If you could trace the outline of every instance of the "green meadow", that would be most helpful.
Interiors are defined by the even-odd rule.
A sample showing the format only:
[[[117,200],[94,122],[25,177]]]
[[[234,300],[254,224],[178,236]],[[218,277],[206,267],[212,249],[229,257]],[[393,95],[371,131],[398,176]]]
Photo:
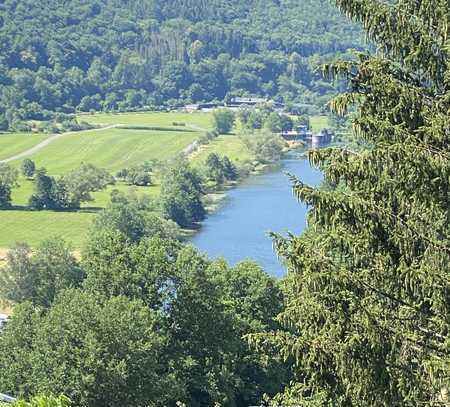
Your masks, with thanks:
[[[209,154],[214,153],[221,157],[226,156],[237,163],[242,163],[246,161],[253,161],[254,157],[237,135],[221,135],[214,140],[209,144],[205,146],[202,146],[198,152],[194,154],[194,159],[195,164],[203,164],[206,160]]]
[[[62,175],[84,163],[91,163],[114,173],[123,168],[139,164],[147,160],[157,159],[163,161],[175,157],[203,135],[205,131],[212,128],[212,115],[208,113],[147,113],[138,113],[81,115],[77,119],[105,128],[66,134],[47,145],[30,156],[38,167],[45,167],[51,175]],[[153,179],[155,185],[148,187],[132,187],[120,182],[104,190],[92,194],[93,201],[84,204],[80,211],[68,212],[56,212],[50,211],[34,212],[27,209],[28,201],[33,191],[33,182],[21,177],[18,187],[13,190],[13,210],[0,211],[0,249],[10,247],[17,242],[25,241],[34,246],[50,236],[60,236],[72,244],[75,249],[81,248],[90,224],[97,211],[108,206],[113,188],[128,193],[144,194],[158,197],[160,189],[157,179]],[[237,135],[221,135],[192,155],[193,164],[198,166],[204,163],[208,155],[213,152],[222,157],[225,155],[237,163],[255,160]],[[0,159],[5,159],[28,149],[46,139],[47,135],[37,134],[0,134]],[[328,126],[327,117],[311,117],[312,128],[316,131]],[[11,164],[19,166],[21,161],[19,160]]]
[[[6,159],[17,154],[22,152],[38,144],[44,140],[49,136],[44,134],[24,133],[6,133],[4,134],[0,134],[0,160]]]
[[[165,160],[173,157],[180,153],[199,137],[203,133],[191,130],[169,131],[155,131],[140,129],[109,128],[101,130],[81,132],[67,135],[57,140],[30,156],[35,162],[38,167],[45,167],[52,174],[63,174],[77,167],[83,162],[90,163],[113,172],[128,167],[153,159]]]
[[[96,212],[109,205],[111,192],[115,189],[127,193],[134,193],[138,195],[159,196],[160,186],[156,184],[148,187],[142,187],[130,186],[119,182],[102,191],[91,193],[93,201],[84,203],[81,210],[68,212],[60,211],[31,211],[27,209],[28,201],[33,191],[32,181],[22,178],[19,181],[20,186],[12,191],[14,209],[0,211],[0,248],[8,248],[18,242],[26,242],[33,246],[38,244],[50,236],[59,236],[70,242],[75,249],[80,249],[85,238],[88,229]]]
[[[4,210],[0,212],[0,223],[1,227],[0,240],[0,247],[7,248],[11,247],[17,242],[26,242],[32,246],[34,246],[46,239],[53,236],[63,237],[66,241],[71,243],[75,249],[81,248],[83,242],[92,220],[95,215],[94,211],[63,212],[43,211],[13,210]]]
[[[141,112],[136,113],[102,113],[93,115],[85,114],[78,116],[79,121],[83,121],[91,124],[104,126],[111,125],[127,125],[136,126],[159,127],[166,127],[178,129],[185,127],[208,129],[212,128],[212,114],[198,112],[194,113],[172,112]],[[186,126],[179,126],[184,124]]]
[[[212,115],[207,113],[128,113],[116,114],[81,115],[78,120],[104,127],[115,125],[121,126],[66,134],[52,142],[30,156],[38,168],[45,167],[51,175],[62,175],[84,163],[90,163],[115,173],[117,170],[142,163],[147,160],[155,159],[164,161],[175,157],[201,136],[208,129],[212,128]],[[158,196],[160,189],[157,179],[153,179],[155,185],[148,187],[135,187],[119,182],[105,190],[92,194],[93,201],[84,204],[80,211],[70,212],[58,212],[48,211],[36,212],[27,210],[28,201],[33,191],[33,182],[21,177],[18,187],[13,190],[13,210],[0,211],[0,248],[7,248],[22,240],[34,246],[50,236],[61,236],[77,249],[81,247],[96,211],[107,206],[110,200],[111,190],[117,189],[123,192]],[[27,150],[45,139],[46,135],[5,134],[0,136],[0,159],[4,159]],[[19,167],[21,160],[17,160],[13,164]]]
[[[310,124],[313,132],[318,132],[323,129],[329,127],[329,121],[327,116],[313,116],[311,117],[310,118]]]

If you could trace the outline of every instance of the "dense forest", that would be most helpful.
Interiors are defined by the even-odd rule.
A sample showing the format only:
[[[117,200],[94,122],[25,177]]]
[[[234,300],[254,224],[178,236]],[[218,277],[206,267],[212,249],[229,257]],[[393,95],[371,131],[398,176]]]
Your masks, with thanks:
[[[258,95],[272,98],[292,106],[323,108],[324,103],[336,92],[336,87],[324,81],[316,71],[319,64],[347,54],[351,48],[361,47],[362,42],[359,30],[341,15],[328,0],[216,0],[212,1],[174,0],[87,0],[61,1],[6,0],[0,4],[0,129],[25,130],[24,120],[50,120],[53,112],[72,113],[76,111],[107,110],[126,110],[144,107],[178,106],[187,103],[225,99],[237,95]]]

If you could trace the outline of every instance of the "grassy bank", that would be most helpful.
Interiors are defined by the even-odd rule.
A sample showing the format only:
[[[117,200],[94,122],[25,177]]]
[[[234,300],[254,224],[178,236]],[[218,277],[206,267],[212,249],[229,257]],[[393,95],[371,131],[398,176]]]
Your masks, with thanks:
[[[201,147],[192,157],[193,161],[196,165],[203,164],[206,160],[209,154],[215,153],[220,157],[228,156],[233,161],[237,163],[242,163],[246,161],[251,161],[255,159],[254,155],[252,154],[237,135],[221,135],[215,139],[209,144]]]

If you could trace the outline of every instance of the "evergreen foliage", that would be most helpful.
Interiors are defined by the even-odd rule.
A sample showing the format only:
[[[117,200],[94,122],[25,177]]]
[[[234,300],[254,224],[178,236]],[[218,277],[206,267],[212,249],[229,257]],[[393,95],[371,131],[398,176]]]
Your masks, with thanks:
[[[357,107],[353,126],[360,147],[329,148],[309,153],[310,162],[323,170],[326,182],[339,187],[325,190],[315,189],[294,178],[294,193],[302,201],[312,206],[309,232],[303,236],[275,237],[278,252],[288,261],[290,271],[285,283],[286,307],[278,318],[284,329],[253,337],[252,342],[269,354],[282,356],[291,366],[296,379],[276,399],[278,404],[313,406],[394,406],[445,405],[449,404],[450,364],[449,338],[450,324],[450,228],[449,217],[450,171],[449,162],[450,134],[450,70],[448,64],[448,31],[449,5],[447,0],[397,0],[388,2],[375,0],[337,0],[338,7],[350,17],[362,24],[370,40],[377,44],[379,50],[374,56],[361,54],[357,61],[331,64],[324,67],[326,76],[347,78],[350,86],[349,92],[335,99],[332,105],[335,112],[343,115],[352,106]]]

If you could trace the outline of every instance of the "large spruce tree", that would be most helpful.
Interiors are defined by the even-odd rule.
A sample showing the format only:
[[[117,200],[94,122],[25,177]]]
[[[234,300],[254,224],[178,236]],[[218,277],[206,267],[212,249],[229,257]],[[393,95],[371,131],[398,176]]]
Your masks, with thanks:
[[[276,398],[276,404],[327,406],[394,406],[449,405],[450,365],[450,74],[448,63],[449,39],[449,0],[336,0],[337,5],[346,15],[362,24],[370,41],[378,47],[374,55],[359,55],[356,61],[338,63],[325,67],[324,72],[331,77],[343,77],[349,80],[349,92],[337,98],[331,106],[340,115],[355,105],[354,131],[361,148],[331,148],[310,152],[310,161],[323,170],[325,179],[338,187],[330,191],[315,189],[294,178],[294,192],[300,200],[312,206],[310,231],[301,237],[275,238],[277,249],[287,260],[290,271],[285,281],[287,302],[279,318],[285,330],[252,337],[253,343],[266,352],[283,358],[290,363],[297,379]]]

